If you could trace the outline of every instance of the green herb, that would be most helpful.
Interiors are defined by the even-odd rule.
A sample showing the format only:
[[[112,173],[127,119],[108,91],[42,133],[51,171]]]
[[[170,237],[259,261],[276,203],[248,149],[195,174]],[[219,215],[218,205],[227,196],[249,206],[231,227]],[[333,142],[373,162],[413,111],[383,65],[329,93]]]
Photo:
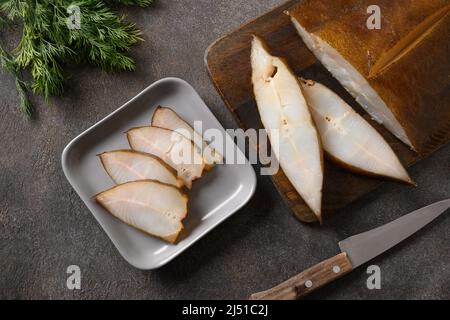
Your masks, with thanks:
[[[107,1],[89,0],[0,0],[0,27],[4,27],[5,23],[20,22],[23,28],[21,41],[12,54],[2,49],[0,51],[1,67],[14,75],[16,80],[16,85],[21,101],[20,109],[28,115],[32,114],[33,109],[28,98],[28,91],[30,87],[35,94],[43,95],[47,101],[52,96],[63,94],[65,76],[63,68],[66,63],[89,63],[107,70],[134,70],[135,66],[134,60],[129,56],[129,51],[132,45],[141,40],[141,33],[134,24],[125,22],[123,17],[119,16],[110,6],[118,4],[146,7],[153,4],[155,0],[111,0]],[[22,79],[22,69],[31,71],[32,80],[30,85]],[[72,17],[77,24],[69,28]],[[75,9],[79,11],[78,20],[74,15]]]
[[[23,80],[21,71],[19,69],[18,64],[14,60],[12,56],[2,48],[0,46],[0,67],[5,70],[11,73],[15,78],[16,89],[17,89],[20,99],[20,110],[29,117],[31,117],[33,112],[33,107],[29,99],[28,95],[28,91],[29,87],[28,83]]]

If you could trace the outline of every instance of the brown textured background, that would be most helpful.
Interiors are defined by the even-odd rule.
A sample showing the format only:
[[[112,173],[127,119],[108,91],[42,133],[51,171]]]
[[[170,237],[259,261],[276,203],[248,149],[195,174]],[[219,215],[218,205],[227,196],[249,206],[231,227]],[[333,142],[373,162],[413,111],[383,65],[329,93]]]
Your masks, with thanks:
[[[199,299],[245,298],[252,292],[267,288],[338,252],[336,242],[348,236],[373,228],[429,203],[450,197],[450,144],[409,171],[420,187],[414,189],[390,183],[337,214],[323,227],[303,225],[294,218],[283,203],[268,177],[259,177],[257,193],[248,205],[167,266],[152,272],[138,271],[124,261],[65,179],[60,164],[60,155],[65,145],[75,136],[117,108],[155,80],[168,76],[181,77],[192,84],[226,128],[234,128],[235,124],[209,80],[203,61],[204,52],[212,41],[283,2],[283,0],[161,0],[154,9],[127,9],[128,16],[142,28],[146,41],[132,50],[139,65],[136,73],[108,74],[91,67],[71,68],[64,98],[54,100],[53,106],[47,107],[40,98],[35,100],[39,112],[36,121],[27,122],[17,110],[18,101],[10,75],[0,74],[0,231],[0,298],[103,299],[121,298],[152,299],[186,298]],[[340,299],[401,299],[450,299],[450,219],[447,213],[413,237],[374,261],[382,269],[382,290],[372,292],[366,288],[366,266],[316,293],[309,298]],[[82,291],[69,291],[66,287],[66,267],[72,264],[80,265],[82,273]],[[16,31],[0,34],[2,40],[12,45],[18,40]]]

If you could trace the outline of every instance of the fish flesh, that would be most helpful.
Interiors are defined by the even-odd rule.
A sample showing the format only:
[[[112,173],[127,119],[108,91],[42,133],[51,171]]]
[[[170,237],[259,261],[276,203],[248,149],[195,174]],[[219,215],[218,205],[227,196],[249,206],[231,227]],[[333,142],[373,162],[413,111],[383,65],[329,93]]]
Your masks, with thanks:
[[[310,80],[301,80],[302,89],[315,123],[320,134],[322,143],[325,153],[329,156],[331,160],[352,171],[368,175],[379,176],[412,184],[414,183],[390,146],[378,132],[362,117],[333,91],[321,84]]]
[[[167,107],[159,106],[153,114],[151,125],[154,126],[176,131],[184,136],[188,139],[192,140],[197,147],[201,150],[204,158],[207,170],[211,170],[216,164],[223,164],[223,156],[206,142],[200,134],[196,132],[192,126],[191,126],[174,111]]]
[[[122,184],[128,182],[142,180],[153,180],[172,185],[179,188],[184,185],[183,180],[177,177],[177,172],[172,168],[167,165],[160,159],[155,156],[148,154],[132,150],[116,150],[118,151],[106,152],[98,156],[105,170],[116,184]]]
[[[95,198],[98,203],[113,215],[125,223],[146,233],[160,238],[170,243],[175,243],[183,229],[182,221],[187,216],[187,207],[188,197],[175,187],[155,181],[147,180],[141,180],[118,185],[106,191],[100,193]]]
[[[193,142],[177,132],[162,128],[156,127],[142,127],[130,129],[127,133],[127,138],[132,149],[142,152],[151,154],[161,159],[177,171],[177,176],[183,180],[185,186],[190,189],[192,188],[192,182],[202,176],[205,168],[205,163],[200,151],[193,143]]]
[[[283,60],[270,54],[263,40],[255,36],[252,42],[251,57],[253,89],[261,119],[270,140],[272,149],[288,179],[320,222],[322,221],[323,156],[318,133],[315,127],[309,110],[297,78]]]
[[[450,5],[448,0],[380,0],[375,3],[380,8],[381,18],[381,28],[377,30],[368,29],[367,22],[370,16],[368,10],[374,3],[370,0],[305,0],[287,12],[294,26],[307,46],[317,58],[371,116],[375,120],[384,126],[399,139],[416,151],[423,154],[441,144],[449,137],[450,127],[450,28]]]

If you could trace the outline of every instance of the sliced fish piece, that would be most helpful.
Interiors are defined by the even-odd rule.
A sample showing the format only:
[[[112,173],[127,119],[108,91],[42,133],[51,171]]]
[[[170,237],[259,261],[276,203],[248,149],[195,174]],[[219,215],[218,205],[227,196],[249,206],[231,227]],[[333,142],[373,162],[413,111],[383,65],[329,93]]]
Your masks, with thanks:
[[[187,207],[188,197],[175,187],[158,182],[149,180],[143,181],[136,181],[118,185],[97,195],[95,200],[113,215],[125,223],[146,233],[160,238],[171,243],[175,243],[183,229],[182,220],[187,216]]]
[[[284,61],[277,57],[272,56],[268,51],[264,42],[258,37],[253,38],[251,56],[253,88],[261,119],[271,142],[272,148],[279,162],[281,167],[291,183],[316,216],[318,220],[322,223],[322,215],[321,211],[322,205],[323,167],[322,151],[319,137],[297,79]]]
[[[381,176],[411,184],[415,184],[414,183],[390,146],[378,132],[363,118],[357,113],[344,101],[330,89],[319,83],[309,80],[301,80],[304,95],[309,106],[314,120],[320,134],[323,147],[332,160],[346,168],[358,173],[377,176]]]
[[[160,159],[155,156],[148,154],[132,150],[118,150],[116,151],[108,152],[98,155],[105,170],[116,184],[122,184],[128,182],[142,180],[154,180],[181,188],[184,184],[183,180],[177,177],[177,172],[172,168],[167,165]]]
[[[450,85],[450,5],[448,0],[381,0],[374,2],[370,0],[319,0],[315,1],[305,0],[288,12],[295,27],[307,46],[317,58],[373,118],[411,148],[423,154],[437,147],[450,137],[450,98],[448,89]],[[381,30],[371,30],[366,26],[371,15],[367,10],[373,5],[380,7],[381,21]]]
[[[223,164],[223,156],[217,151],[212,147],[206,143],[202,136],[198,133],[185,121],[174,111],[170,108],[159,106],[154,113],[151,124],[152,126],[164,128],[174,131],[176,131],[184,136],[188,139],[192,140],[195,144],[202,152],[205,163],[208,170],[212,169],[216,164]]]
[[[177,171],[177,176],[183,180],[184,184],[187,188],[191,189],[193,181],[201,177],[205,168],[205,163],[199,149],[194,145],[192,141],[186,138],[182,135],[174,131],[157,127],[143,127],[132,129],[128,131],[127,135],[129,143],[132,149],[151,154],[161,159]]]

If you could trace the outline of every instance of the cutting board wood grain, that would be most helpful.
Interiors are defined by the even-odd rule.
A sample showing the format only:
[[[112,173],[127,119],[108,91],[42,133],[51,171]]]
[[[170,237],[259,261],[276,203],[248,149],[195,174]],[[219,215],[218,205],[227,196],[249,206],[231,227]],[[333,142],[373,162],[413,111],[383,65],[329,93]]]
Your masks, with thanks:
[[[211,80],[240,127],[244,129],[254,128],[258,129],[263,128],[258,113],[251,82],[250,49],[252,34],[260,36],[266,40],[274,55],[285,57],[292,68],[297,75],[316,80],[330,87],[352,106],[382,134],[397,154],[404,165],[408,167],[424,158],[444,145],[450,138],[450,133],[443,137],[442,142],[433,147],[427,155],[420,156],[411,150],[392,135],[383,127],[372,121],[369,117],[346,91],[316,59],[297,34],[289,19],[283,12],[299,1],[289,1],[283,5],[254,20],[235,31],[219,39],[208,48],[205,56],[205,60]],[[383,181],[350,173],[325,160],[325,171],[323,205],[325,219],[338,210],[369,193],[379,186]],[[297,218],[304,222],[317,222],[315,216],[306,205],[282,171],[281,169],[276,175],[272,176],[273,181],[280,194]],[[258,142],[254,142],[255,148]]]

